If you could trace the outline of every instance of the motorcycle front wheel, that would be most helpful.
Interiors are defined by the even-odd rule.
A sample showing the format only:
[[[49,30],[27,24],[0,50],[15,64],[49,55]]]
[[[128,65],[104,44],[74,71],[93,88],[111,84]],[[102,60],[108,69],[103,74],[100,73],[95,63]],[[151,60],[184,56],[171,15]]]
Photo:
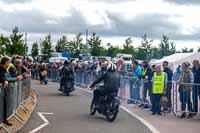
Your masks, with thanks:
[[[106,117],[107,121],[112,122],[115,120],[118,114],[118,112],[116,111],[114,112],[107,112]]]
[[[112,102],[110,107],[111,108],[107,109],[106,116],[107,121],[112,122],[115,120],[118,114],[119,110],[119,105],[115,105],[115,101],[113,102]]]

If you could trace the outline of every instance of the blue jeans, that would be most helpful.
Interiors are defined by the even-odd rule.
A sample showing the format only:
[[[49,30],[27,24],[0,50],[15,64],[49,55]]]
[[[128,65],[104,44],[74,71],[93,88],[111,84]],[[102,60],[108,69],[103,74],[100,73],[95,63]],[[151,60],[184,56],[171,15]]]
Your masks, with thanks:
[[[161,109],[160,105],[160,101],[162,96],[162,94],[152,94],[152,112],[155,113],[160,113],[160,107]]]
[[[182,111],[186,111],[186,105],[187,103],[188,111],[191,112],[193,111],[192,107],[191,96],[191,91],[189,90],[182,90],[181,88],[180,93],[180,97],[181,105],[181,109]]]
[[[130,96],[131,100],[136,101],[137,102],[141,100],[140,97],[140,93],[141,81],[138,81],[130,80]]]

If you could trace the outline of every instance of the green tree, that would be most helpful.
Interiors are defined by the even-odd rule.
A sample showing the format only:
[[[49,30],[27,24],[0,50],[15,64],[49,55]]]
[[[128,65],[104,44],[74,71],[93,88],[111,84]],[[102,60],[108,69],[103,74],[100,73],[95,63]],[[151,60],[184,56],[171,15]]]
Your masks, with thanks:
[[[135,51],[134,52],[134,47],[131,45],[133,41],[132,40],[131,38],[127,38],[125,41],[125,44],[123,46],[122,53],[126,54],[130,54],[134,55]]]
[[[176,48],[173,42],[169,42],[169,36],[168,38],[165,34],[164,36],[163,34],[161,42],[159,45],[160,53],[160,58],[165,57],[163,56],[168,56],[172,54],[176,53]]]
[[[4,55],[8,53],[9,52],[10,40],[2,34],[0,36],[0,55]]]
[[[18,28],[19,27],[15,27],[13,30],[12,34],[10,35],[11,39],[11,42],[9,46],[8,47],[8,53],[11,55],[17,54],[22,55],[26,54],[24,53],[25,51],[25,47],[23,38],[23,34],[20,34]]]
[[[142,60],[146,60],[147,56],[147,53],[145,49],[144,49],[140,46],[136,48],[136,53],[134,57],[135,59]]]
[[[88,53],[88,47],[85,46],[87,45],[83,43],[82,33],[78,33],[73,39],[74,40],[69,41],[67,44],[67,50],[69,50],[72,54],[73,57],[77,57],[80,55],[78,54],[83,54]]]
[[[101,45],[102,41],[99,36],[95,35],[97,34],[95,33],[94,32],[88,41],[88,43],[90,47],[91,55],[93,56],[97,56],[101,55],[102,46]]]
[[[200,46],[197,51],[200,52]]]
[[[39,46],[37,42],[34,42],[32,46],[31,53],[32,57],[34,57],[38,56],[39,52]]]
[[[51,57],[50,56],[52,45],[52,41],[51,36],[49,33],[47,36],[46,35],[44,40],[41,40],[40,45],[41,49],[41,53],[49,56],[47,57]]]
[[[75,41],[74,40],[72,41],[73,40],[69,41],[68,43],[70,47],[69,46],[69,51],[72,53],[72,57],[76,58],[77,56],[78,58],[77,52],[76,54],[77,49],[76,51],[77,47],[75,44]]]
[[[62,36],[57,42],[56,47],[55,45],[56,52],[64,52],[69,51],[67,37],[66,36]]]
[[[151,59],[160,59],[160,49],[156,47],[150,48],[152,49],[151,52],[152,50],[151,55]]]
[[[106,55],[112,57],[116,57],[117,53],[121,53],[121,51],[119,47],[114,47],[109,43],[107,43],[108,48],[106,52]]]
[[[145,33],[142,37],[141,46],[138,47],[137,53],[135,57],[137,58],[135,59],[146,60],[150,60],[151,58],[151,53],[152,51],[151,46],[153,42],[153,40],[149,40],[148,41],[147,36]]]
[[[83,54],[85,52],[85,48],[86,48],[84,43],[83,42],[82,33],[78,33],[75,38],[74,40],[75,42],[75,46],[77,47],[76,52],[77,57],[79,54]]]

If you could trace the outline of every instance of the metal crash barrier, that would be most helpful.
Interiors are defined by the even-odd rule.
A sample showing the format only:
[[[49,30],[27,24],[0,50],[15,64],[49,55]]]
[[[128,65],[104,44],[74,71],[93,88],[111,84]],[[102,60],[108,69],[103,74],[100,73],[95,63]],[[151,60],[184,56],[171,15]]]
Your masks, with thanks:
[[[179,116],[179,115],[184,113],[195,114],[200,114],[200,84],[188,83],[174,83],[175,85],[173,92],[173,103],[174,107],[173,109],[175,114]]]
[[[29,99],[31,86],[31,80],[29,79],[25,79],[25,80],[9,83],[9,87],[7,88],[2,88],[4,87],[0,86],[0,124],[2,124],[3,120],[3,116],[5,112],[3,112],[4,110],[4,105],[3,107],[4,102],[6,102],[7,118],[11,117],[17,110],[25,101]],[[20,117],[18,119],[20,122]],[[6,93],[7,95],[4,94]]]

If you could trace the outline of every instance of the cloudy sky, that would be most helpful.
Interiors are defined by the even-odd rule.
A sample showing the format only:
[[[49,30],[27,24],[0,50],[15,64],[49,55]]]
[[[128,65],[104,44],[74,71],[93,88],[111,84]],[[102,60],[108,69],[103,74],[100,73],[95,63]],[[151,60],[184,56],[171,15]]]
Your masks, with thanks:
[[[178,48],[187,47],[200,47],[200,0],[0,0],[0,32],[8,35],[15,25],[19,27],[21,32],[29,32],[29,42],[38,40],[47,33],[51,33],[54,37],[54,41],[62,34],[70,34],[69,36],[79,32],[84,32],[86,28],[91,32],[96,32],[103,37],[104,42],[110,42],[114,44],[121,44],[126,37],[135,37],[135,42],[139,44],[140,38],[145,32],[150,38],[154,39],[156,44],[163,34],[167,35],[176,43]]]

